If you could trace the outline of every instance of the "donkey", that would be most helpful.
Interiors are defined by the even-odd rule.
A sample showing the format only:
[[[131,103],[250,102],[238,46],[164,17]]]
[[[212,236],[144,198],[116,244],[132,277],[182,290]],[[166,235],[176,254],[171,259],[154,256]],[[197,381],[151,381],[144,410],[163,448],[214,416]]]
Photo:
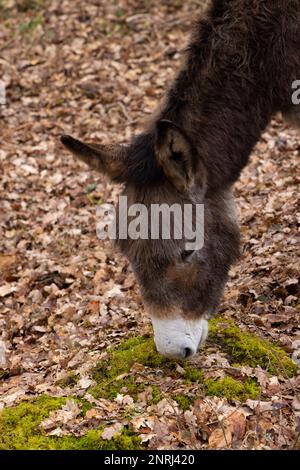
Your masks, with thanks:
[[[61,139],[64,146],[88,165],[106,175],[113,181],[124,184],[124,192],[130,204],[142,203],[149,207],[153,204],[205,204],[204,246],[200,250],[186,251],[184,239],[133,240],[117,237],[116,245],[129,260],[137,278],[146,309],[151,316],[157,350],[167,357],[186,358],[194,355],[206,338],[208,330],[207,320],[216,310],[222,297],[230,268],[240,255],[240,233],[231,189],[246,164],[255,145],[274,114],[281,112],[300,125],[300,106],[292,100],[293,86],[300,77],[300,0],[213,0],[205,14],[196,22],[190,42],[185,52],[183,64],[158,110],[140,134],[133,138],[129,146],[84,143],[64,134]]]

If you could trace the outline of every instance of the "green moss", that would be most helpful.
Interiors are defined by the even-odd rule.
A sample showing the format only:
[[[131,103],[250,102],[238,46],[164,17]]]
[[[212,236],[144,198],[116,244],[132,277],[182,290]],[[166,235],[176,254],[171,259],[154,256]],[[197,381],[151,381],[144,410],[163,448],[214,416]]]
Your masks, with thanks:
[[[229,400],[235,399],[242,400],[247,400],[248,398],[255,399],[261,394],[261,390],[255,379],[247,379],[245,382],[236,380],[228,376],[221,379],[204,379],[203,371],[191,368],[187,368],[187,373],[188,379],[186,379],[186,383],[196,382],[202,384],[202,389],[205,395],[223,397]],[[195,400],[195,396],[185,395],[176,395],[174,399],[179,405],[181,409],[185,411],[188,410]]]
[[[187,366],[186,368],[185,366],[185,382],[188,383],[200,382],[201,383],[203,382],[204,376],[203,371],[198,369]]]
[[[175,362],[164,358],[157,353],[152,339],[145,337],[133,337],[122,343],[118,348],[112,349],[109,352],[108,358],[93,369],[92,374],[93,379],[97,382],[97,386],[92,388],[91,392],[95,397],[110,398],[116,397],[123,387],[127,388],[127,393],[135,396],[144,390],[145,384],[140,384],[136,382],[134,376],[124,378],[116,379],[124,373],[128,373],[134,364],[137,363],[155,369],[166,368],[170,370],[174,367]],[[157,399],[158,390],[156,390],[154,399]]]
[[[3,410],[0,414],[0,449],[28,449],[33,448],[40,439],[40,433],[38,426],[42,420],[46,418],[51,411],[58,409],[65,403],[65,399],[59,398],[51,398],[47,396],[43,396],[32,402],[23,402],[16,407]]]
[[[111,359],[114,363],[114,368],[111,366],[110,372],[113,376],[123,370],[129,370],[135,362],[151,368],[162,368],[166,366],[174,365],[174,361],[171,361],[161,356],[156,350],[154,342],[152,338],[144,337],[139,337],[132,337],[121,344],[118,349],[112,351],[111,355]]]
[[[43,16],[42,15],[38,15],[38,16],[32,19],[25,23],[21,23],[19,26],[19,29],[21,33],[26,34],[30,34],[39,26],[43,24],[44,20]]]
[[[229,376],[221,379],[207,379],[205,382],[205,389],[206,395],[213,396],[224,397],[229,400],[236,399],[241,400],[253,399],[257,398],[260,394],[261,390],[256,381],[252,379],[248,379],[244,382],[238,381]]]
[[[153,339],[139,336],[141,337],[133,337],[125,341],[116,348],[110,350],[107,359],[96,366],[92,372],[92,377],[98,384],[89,390],[95,398],[100,398],[113,399],[120,393],[125,393],[131,395],[135,401],[139,393],[143,392],[149,384],[152,388],[152,398],[151,403],[156,405],[161,399],[161,394],[158,387],[146,381],[142,383],[138,382],[134,373],[127,377],[122,377],[123,374],[127,374],[135,363],[137,363],[152,369],[157,373],[159,369],[177,379],[182,377],[176,371],[176,366],[178,362],[164,358],[156,351]],[[184,363],[180,365],[185,368],[185,374],[184,379],[186,383],[203,382],[203,372]]]
[[[81,416],[85,416],[86,412],[94,407],[93,406],[93,405],[85,399],[72,396],[68,396],[67,398],[72,400],[77,403],[80,407],[81,411],[80,414]]]
[[[110,440],[103,440],[101,437],[103,429],[92,430],[83,436],[79,437],[66,436],[59,438],[48,438],[52,447],[47,447],[51,449],[62,450],[137,450],[141,449],[141,440],[136,436],[132,435],[129,431],[125,430],[119,435]]]
[[[195,399],[195,397],[193,397],[185,395],[176,395],[174,398],[174,399],[178,404],[180,408],[184,411],[187,411],[193,403]]]
[[[160,390],[158,386],[154,385],[152,385],[152,398],[151,403],[153,404],[157,404],[162,398]]]
[[[24,402],[13,408],[4,409],[0,414],[0,450],[53,450],[133,450],[141,448],[141,443],[139,438],[135,436],[126,429],[119,435],[109,441],[101,439],[103,429],[92,430],[83,436],[79,437],[67,436],[60,437],[46,436],[39,426],[42,420],[48,417],[50,412],[59,409],[65,402],[66,398],[52,398],[48,396],[42,396],[32,402]]]
[[[135,376],[131,376],[126,378],[115,381],[109,382],[104,381],[90,389],[90,393],[96,398],[104,398],[110,400],[115,399],[119,393],[129,395],[136,401],[138,400],[138,395],[144,391],[150,385],[146,382],[144,383],[137,383]],[[148,404],[156,405],[162,398],[162,396],[159,387],[151,384],[152,394],[152,399],[149,399]],[[130,410],[127,410],[124,415],[124,417],[131,417]]]
[[[128,394],[136,399],[138,394],[144,391],[146,386],[144,383],[136,383],[134,375],[123,379],[118,380],[106,381],[107,380],[102,381],[97,385],[90,390],[95,398],[99,398],[112,399],[116,398],[119,393]]]
[[[230,320],[220,318],[216,318],[210,321],[210,337],[214,343],[217,343],[229,354],[231,363],[237,363],[251,366],[252,367],[260,366],[271,373],[277,374],[280,371],[291,377],[297,372],[297,365],[291,360],[283,349],[267,340],[264,340],[248,332],[242,332],[234,322]]]

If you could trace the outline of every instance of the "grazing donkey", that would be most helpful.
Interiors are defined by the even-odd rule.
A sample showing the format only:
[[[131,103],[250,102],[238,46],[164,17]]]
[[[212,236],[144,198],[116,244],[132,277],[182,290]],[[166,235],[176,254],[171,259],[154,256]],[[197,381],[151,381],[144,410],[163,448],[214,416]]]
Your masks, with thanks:
[[[62,136],[62,142],[68,149],[93,168],[109,176],[112,181],[124,183],[124,192],[130,204],[142,203],[149,207],[153,204],[205,204],[204,245],[200,250],[186,251],[184,239],[135,240],[118,238],[116,244],[130,261],[140,285],[145,306],[151,316],[157,350],[164,355],[177,358],[184,358],[194,355],[207,336],[207,319],[216,309],[221,299],[230,267],[239,257],[239,229],[231,189],[247,162],[251,152],[274,113],[281,112],[300,124],[300,106],[292,103],[293,86],[300,77],[300,0],[214,0],[206,13],[196,24],[190,43],[186,51],[184,64],[170,88],[160,109],[144,131],[127,146],[83,143],[69,136]]]

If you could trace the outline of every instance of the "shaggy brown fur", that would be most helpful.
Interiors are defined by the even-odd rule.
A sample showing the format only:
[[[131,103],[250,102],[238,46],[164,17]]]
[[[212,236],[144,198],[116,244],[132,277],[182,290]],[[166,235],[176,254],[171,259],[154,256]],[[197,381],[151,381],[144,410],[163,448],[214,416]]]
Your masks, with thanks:
[[[112,180],[125,182],[125,191],[130,203],[142,202],[148,206],[154,203],[205,203],[205,244],[203,249],[187,256],[184,251],[184,240],[118,240],[118,245],[131,262],[138,278],[146,305],[158,315],[166,315],[175,309],[183,315],[197,317],[212,313],[219,303],[231,264],[237,259],[239,251],[239,230],[234,216],[231,187],[248,161],[251,152],[274,113],[280,111],[300,121],[299,107],[292,104],[292,83],[300,77],[300,0],[214,0],[205,15],[196,23],[190,44],[187,50],[184,64],[168,93],[161,109],[145,132],[136,138],[128,148],[113,153],[101,146],[83,144],[67,136],[63,137],[63,143],[83,160],[111,176]]]

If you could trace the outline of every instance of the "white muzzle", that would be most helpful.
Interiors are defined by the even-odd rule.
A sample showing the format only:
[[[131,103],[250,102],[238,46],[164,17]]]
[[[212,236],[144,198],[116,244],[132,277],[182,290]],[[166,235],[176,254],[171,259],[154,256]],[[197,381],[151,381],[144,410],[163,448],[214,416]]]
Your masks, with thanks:
[[[154,332],[154,338],[157,350],[162,355],[170,358],[183,359],[193,356],[204,342],[208,333],[208,323],[206,319],[202,318],[198,320],[185,320],[179,317],[174,319],[159,319],[152,316],[152,321]]]

